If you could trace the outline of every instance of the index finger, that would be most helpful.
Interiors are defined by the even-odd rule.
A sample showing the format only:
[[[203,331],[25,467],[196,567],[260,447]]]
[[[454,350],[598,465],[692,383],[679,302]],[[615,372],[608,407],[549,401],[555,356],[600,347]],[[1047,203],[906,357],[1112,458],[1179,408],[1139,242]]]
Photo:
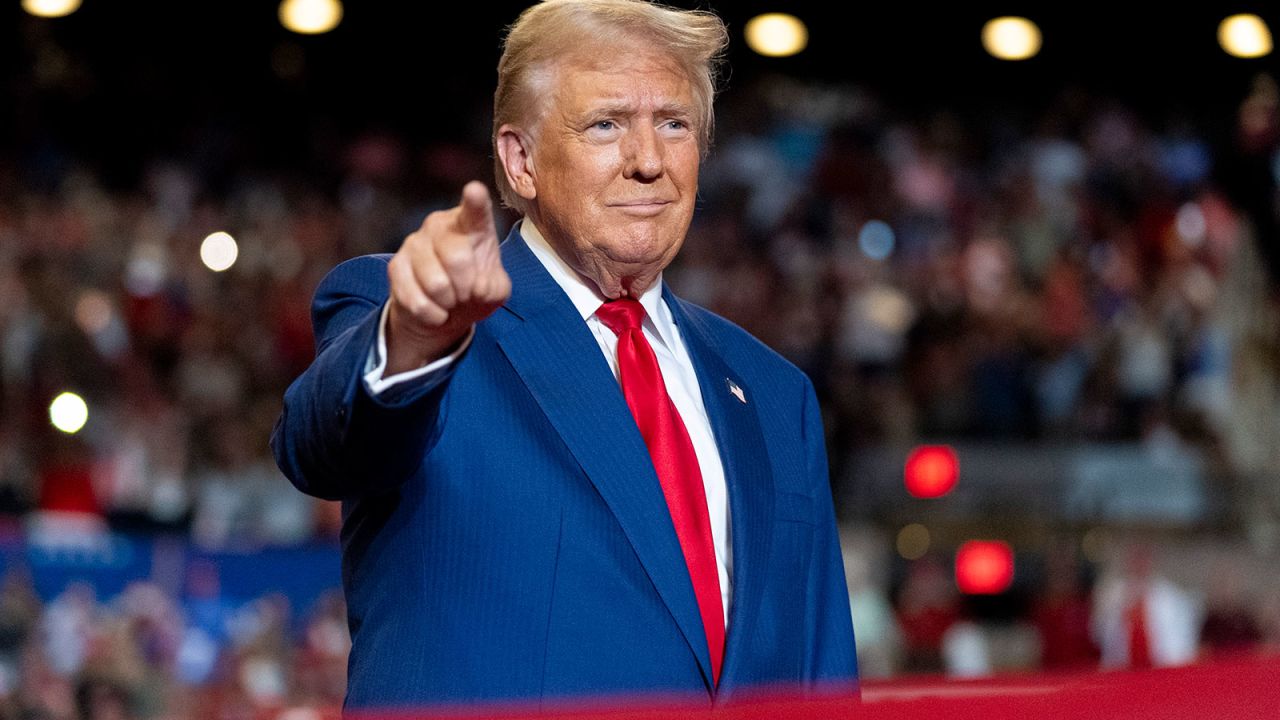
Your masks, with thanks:
[[[474,180],[467,183],[463,188],[461,201],[459,207],[458,225],[460,230],[465,233],[486,232],[490,234],[496,234],[494,227],[492,202],[488,188],[482,183]]]

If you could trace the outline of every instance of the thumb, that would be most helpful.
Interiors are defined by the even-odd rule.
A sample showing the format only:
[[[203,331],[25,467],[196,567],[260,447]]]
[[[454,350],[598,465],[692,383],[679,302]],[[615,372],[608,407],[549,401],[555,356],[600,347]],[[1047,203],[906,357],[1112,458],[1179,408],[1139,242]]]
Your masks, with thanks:
[[[493,206],[488,188],[482,182],[472,180],[464,186],[459,207],[458,225],[460,230],[465,233],[482,233],[484,237],[496,236],[496,231],[493,219]]]

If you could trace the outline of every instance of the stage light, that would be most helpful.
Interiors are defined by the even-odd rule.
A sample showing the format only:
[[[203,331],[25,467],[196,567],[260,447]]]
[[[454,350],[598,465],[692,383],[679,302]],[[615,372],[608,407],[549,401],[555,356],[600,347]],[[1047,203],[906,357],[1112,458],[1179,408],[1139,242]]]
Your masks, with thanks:
[[[746,23],[744,30],[745,39],[749,47],[758,54],[770,57],[782,57],[794,55],[805,49],[808,41],[808,31],[804,23],[793,15],[782,13],[768,13],[754,17]]]
[[[1272,52],[1273,42],[1269,28],[1263,19],[1254,14],[1238,14],[1225,18],[1218,27],[1218,41],[1223,50],[1234,57],[1245,58],[1255,58],[1265,56]]]
[[[898,533],[896,541],[896,548],[901,557],[907,560],[915,560],[921,558],[927,553],[930,546],[931,539],[929,531],[923,524],[913,523],[903,527]]]
[[[955,572],[957,587],[963,593],[973,595],[992,595],[1004,592],[1011,586],[1014,575],[1014,560],[1012,548],[1006,542],[973,540],[965,543],[956,551]]]
[[[279,7],[279,20],[285,28],[298,34],[321,34],[331,31],[341,22],[343,15],[343,4],[338,0],[283,0]]]
[[[1036,24],[1025,18],[1008,16],[992,19],[984,25],[981,35],[983,45],[987,52],[998,59],[1007,60],[1024,60],[1032,57],[1039,53],[1042,43],[1041,31]]]
[[[907,458],[904,469],[905,488],[913,497],[930,499],[944,496],[954,488],[959,479],[959,463],[957,455],[951,447],[943,445],[935,446],[926,445],[916,448]]]
[[[73,392],[63,392],[52,401],[49,407],[50,420],[54,427],[65,433],[74,434],[83,428],[88,418],[88,407],[84,400]]]
[[[232,236],[225,232],[215,232],[206,237],[201,245],[200,252],[201,259],[205,266],[215,272],[221,272],[227,270],[235,263],[238,256],[238,245]]]
[[[874,260],[885,260],[892,253],[895,246],[895,235],[891,227],[882,220],[870,220],[864,224],[859,233],[858,242],[860,248],[865,255]]]
[[[22,0],[22,8],[28,13],[34,16],[48,18],[64,17],[78,10],[82,4],[80,0]]]

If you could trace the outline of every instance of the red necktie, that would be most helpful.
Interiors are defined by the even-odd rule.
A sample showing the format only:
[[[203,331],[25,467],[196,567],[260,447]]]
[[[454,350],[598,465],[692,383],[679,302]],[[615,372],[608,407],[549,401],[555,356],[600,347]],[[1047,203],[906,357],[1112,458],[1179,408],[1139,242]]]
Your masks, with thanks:
[[[617,354],[622,391],[651,456],[688,568],[708,643],[714,682],[718,683],[725,640],[725,628],[721,592],[705,492],[697,458],[687,430],[667,392],[656,357],[640,327],[646,311],[637,300],[626,298],[604,303],[595,315],[618,336]]]

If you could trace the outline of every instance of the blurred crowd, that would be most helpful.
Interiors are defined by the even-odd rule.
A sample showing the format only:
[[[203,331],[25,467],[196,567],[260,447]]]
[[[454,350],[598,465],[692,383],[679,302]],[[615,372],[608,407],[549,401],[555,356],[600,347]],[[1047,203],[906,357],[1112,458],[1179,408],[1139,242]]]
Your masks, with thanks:
[[[1278,90],[1264,75],[1241,102],[1236,124],[1218,138],[1186,116],[1150,117],[1113,100],[1070,89],[1032,115],[978,116],[942,111],[908,118],[862,91],[773,79],[725,96],[715,147],[703,170],[698,213],[683,251],[666,276],[677,292],[739,323],[811,374],[823,402],[834,478],[859,447],[945,437],[1010,442],[1132,441],[1165,434],[1200,450],[1222,473],[1272,487],[1280,449],[1276,416],[1280,355],[1274,222],[1241,205],[1220,178],[1225,155],[1276,158]],[[42,515],[74,514],[114,530],[178,533],[204,548],[286,545],[337,538],[338,507],[297,493],[275,468],[266,444],[286,387],[314,356],[308,307],[314,287],[333,265],[356,254],[393,251],[430,210],[452,206],[463,182],[491,175],[487,146],[462,142],[418,146],[390,131],[355,134],[322,159],[320,176],[260,165],[227,168],[228,155],[204,151],[147,159],[136,181],[123,188],[55,146],[24,158],[0,158],[0,512],[11,531]],[[128,699],[128,711],[95,710],[83,717],[126,717],[185,712],[172,687],[202,687],[209,677],[240,677],[226,717],[252,717],[259,697],[322,704],[340,697],[340,601],[328,602],[299,630],[269,597],[240,610],[236,623],[199,628],[200,610],[143,584],[107,599],[74,586],[42,607],[12,572],[0,601],[4,694],[15,717],[61,718]],[[959,619],[946,571],[924,565],[854,610],[882,615],[864,634],[900,637],[907,651],[884,671],[943,669],[941,640]],[[1044,645],[1044,667],[1058,654],[1095,664],[1105,656],[1071,571],[1049,572],[1032,617],[1070,639]],[[49,402],[66,390],[86,399],[90,419],[78,434],[61,433],[49,426]],[[231,269],[215,273],[201,261],[201,241],[216,230],[234,236],[239,254]],[[1195,619],[1195,634],[1242,633],[1255,642],[1277,638],[1263,619],[1241,632],[1237,620],[1207,625]],[[208,647],[227,648],[199,679],[184,673]],[[1240,501],[1253,507],[1268,490],[1241,486]]]
[[[304,618],[293,617],[289,603],[280,596],[264,596],[238,606],[194,588],[181,601],[150,582],[134,582],[115,598],[99,599],[88,584],[73,584],[43,606],[21,575],[11,574],[0,589],[0,717],[27,720],[166,718],[207,718],[213,720],[255,720],[259,718],[292,718],[310,720],[338,717],[346,684],[346,658],[350,647],[344,604],[338,589],[318,600]]]
[[[766,82],[722,109],[721,135],[703,174],[699,214],[668,280],[684,295],[733,319],[809,372],[824,404],[834,465],[860,444],[917,442],[922,438],[1131,441],[1159,431],[1175,433],[1224,465],[1269,467],[1275,454],[1273,424],[1251,422],[1250,404],[1275,397],[1276,297],[1265,254],[1275,244],[1216,185],[1211,142],[1175,117],[1158,127],[1118,103],[1068,93],[1025,125],[942,113],[902,120],[859,93]],[[336,159],[342,170],[328,183],[253,169],[215,189],[203,184],[200,164],[162,158],[146,165],[136,188],[106,190],[91,169],[54,154],[40,165],[0,165],[0,507],[14,513],[52,504],[105,514],[115,522],[187,526],[200,542],[215,545],[251,538],[287,543],[330,531],[336,520],[280,483],[265,446],[285,388],[313,357],[308,306],[317,281],[340,260],[365,252],[392,251],[431,209],[450,206],[464,181],[489,174],[486,148],[447,144],[414,149],[390,133],[357,136]],[[46,413],[52,396],[71,389],[87,399],[92,419],[81,433],[68,437],[50,430]],[[219,274],[201,263],[201,242],[213,231],[231,232],[240,252],[233,267]],[[1259,133],[1276,138],[1275,86],[1260,85],[1273,103]],[[1261,421],[1273,409],[1261,404],[1252,412]]]
[[[1114,535],[1084,553],[1078,543],[1056,539],[1019,556],[1018,581],[1000,597],[964,595],[958,591],[954,564],[935,554],[906,562],[894,561],[875,531],[849,527],[845,532],[844,554],[862,678],[875,680],[922,673],[961,677],[985,677],[998,673],[1036,671],[1051,673],[1171,667],[1258,654],[1280,655],[1280,578],[1270,571],[1271,558],[1250,551],[1243,543],[1216,543],[1197,537]]]
[[[886,572],[888,557],[867,528],[848,528],[844,549],[862,678],[872,684],[903,676],[974,678],[1012,672],[1078,673],[1102,669],[1149,669],[1267,654],[1280,658],[1280,587],[1265,573],[1267,559],[1249,556],[1240,546],[1159,548],[1148,540],[1117,540],[1100,562],[1087,561],[1069,544],[1049,547],[1016,592],[1024,596],[1025,608],[1016,617],[993,620],[973,598],[960,596],[945,561],[929,556],[906,565],[904,577],[889,591]],[[339,717],[350,641],[340,590],[325,592],[307,607],[295,607],[281,594],[236,600],[221,593],[215,568],[197,562],[188,568],[181,593],[170,592],[151,581],[135,581],[113,597],[99,597],[89,583],[72,583],[43,603],[21,570],[10,571],[0,586],[0,719],[44,720],[154,718],[168,720],[321,720]],[[1196,584],[1187,566],[1198,566],[1211,582]]]

